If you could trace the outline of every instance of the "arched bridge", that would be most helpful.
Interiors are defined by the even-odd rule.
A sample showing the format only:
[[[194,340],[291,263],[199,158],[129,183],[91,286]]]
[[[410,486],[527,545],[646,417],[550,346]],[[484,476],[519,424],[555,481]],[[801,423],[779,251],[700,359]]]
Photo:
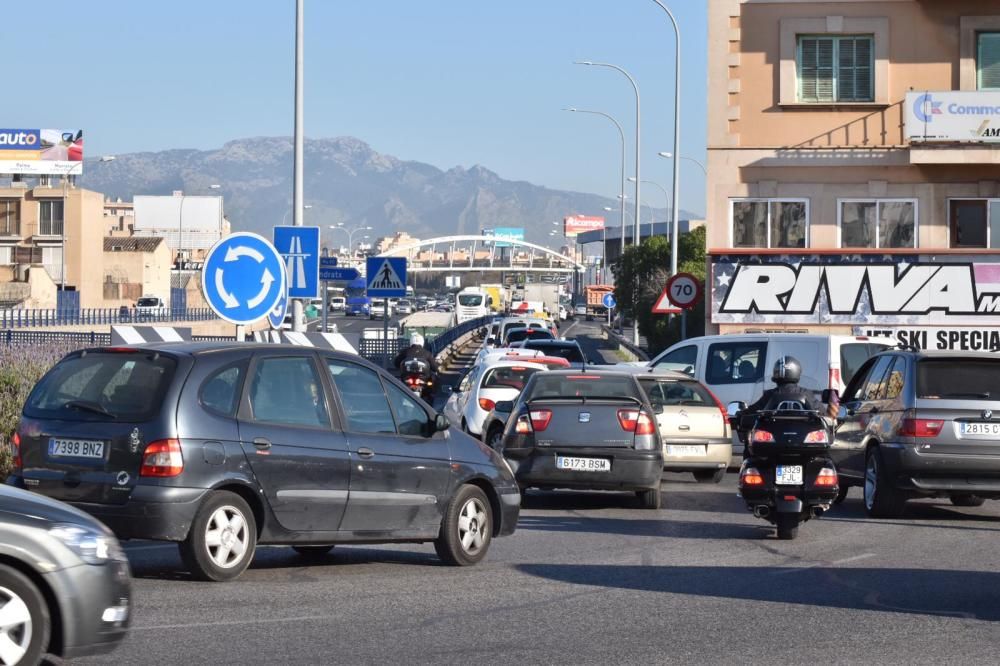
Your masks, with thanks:
[[[391,249],[379,256],[407,257],[409,272],[445,272],[501,270],[506,271],[550,273],[571,273],[585,270],[585,266],[554,250],[527,241],[479,235],[456,235],[435,238]]]

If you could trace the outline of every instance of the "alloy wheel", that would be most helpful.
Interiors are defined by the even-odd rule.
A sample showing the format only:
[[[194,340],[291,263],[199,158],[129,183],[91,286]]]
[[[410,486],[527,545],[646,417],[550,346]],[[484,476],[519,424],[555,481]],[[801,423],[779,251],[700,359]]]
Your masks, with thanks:
[[[32,619],[28,607],[22,598],[8,588],[0,587],[0,663],[6,666],[19,663],[27,651],[32,638]]]
[[[489,528],[485,507],[478,498],[473,497],[469,499],[461,509],[458,521],[459,539],[462,545],[463,550],[470,555],[474,555],[482,549],[486,541],[485,533]]]
[[[241,512],[232,506],[227,505],[218,508],[212,515],[206,526],[205,543],[210,557],[214,564],[222,568],[230,568],[240,563],[248,550],[250,537],[246,522]]]

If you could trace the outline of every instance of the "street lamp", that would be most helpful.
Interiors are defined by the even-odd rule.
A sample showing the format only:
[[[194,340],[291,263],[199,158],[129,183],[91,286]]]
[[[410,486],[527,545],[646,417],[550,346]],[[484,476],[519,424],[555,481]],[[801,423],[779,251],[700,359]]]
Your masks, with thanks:
[[[179,208],[178,250],[178,262],[180,266],[180,270],[183,270],[184,260],[183,237],[183,209],[185,201],[188,195],[181,194]],[[208,187],[209,190],[219,190],[222,186],[218,184],[210,184]]]
[[[287,209],[283,215],[282,222],[282,226],[284,226],[287,219],[288,213],[292,211]],[[302,209],[307,210],[313,208],[313,205],[309,204],[305,204]]]
[[[620,175],[621,181],[619,197],[623,202],[625,197],[624,191],[625,187],[625,161],[626,157],[624,132],[619,122],[609,114],[599,111],[579,109],[571,107],[563,110],[574,112],[585,113],[604,117],[613,122],[619,133],[621,142],[621,160]],[[623,204],[620,224],[621,226],[621,254],[624,254],[625,223],[624,210]]]
[[[679,144],[680,126],[681,88],[680,80],[681,68],[681,56],[680,33],[676,19],[668,7],[660,0],[652,0],[667,14],[675,34],[675,76],[674,109],[673,161],[672,220],[671,243],[671,274],[676,275],[678,267],[679,213],[679,168],[680,148]]]
[[[65,231],[67,214],[68,187],[69,171],[78,166],[74,163],[71,163],[62,179],[62,192],[61,249],[60,253],[61,257],[60,276],[60,284],[59,291],[64,293],[66,280],[65,269],[66,237]],[[111,155],[105,155],[98,158],[98,161],[104,163],[110,162],[115,160],[117,156]],[[65,307],[65,304],[56,302],[59,307]]]
[[[332,230],[337,230],[342,231],[348,234],[349,241],[348,242],[348,249],[349,259],[353,259],[353,235],[358,232],[372,230],[371,226],[364,225],[356,227],[353,229],[348,229],[344,227],[343,223],[328,226]],[[368,239],[368,236],[363,237]]]
[[[703,174],[707,177],[707,170],[703,163],[693,158],[688,157],[684,156],[680,156],[680,159],[685,160],[692,162],[698,166],[702,170]],[[662,151],[657,154],[661,157],[666,158],[673,158],[673,153],[665,151]]]
[[[648,180],[642,180],[643,183],[657,187],[664,195],[666,202],[668,215],[669,213],[670,201],[670,197],[666,189],[657,182]],[[652,224],[655,220],[651,219],[650,237],[653,235],[655,230]],[[651,216],[653,212],[651,207],[646,206],[650,208]],[[630,181],[634,179],[629,178]]]
[[[641,158],[641,144],[640,137],[641,115],[640,95],[638,86],[635,80],[625,69],[613,64],[588,61],[576,61],[575,64],[610,68],[622,74],[628,79],[632,86],[635,94],[636,110],[636,123],[635,170],[636,177],[635,190],[635,204],[637,208],[641,200],[640,193],[641,172],[640,168]],[[636,216],[636,231],[634,241],[637,246],[639,242],[638,213]]]

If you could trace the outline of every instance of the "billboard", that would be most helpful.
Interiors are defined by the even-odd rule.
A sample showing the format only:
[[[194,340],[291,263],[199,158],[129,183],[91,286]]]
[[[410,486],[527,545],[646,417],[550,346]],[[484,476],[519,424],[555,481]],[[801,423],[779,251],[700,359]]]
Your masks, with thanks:
[[[582,233],[590,231],[601,230],[605,228],[605,220],[603,217],[581,216],[568,216],[564,218],[564,236],[572,238]]]
[[[498,227],[494,229],[483,229],[483,236],[490,236],[499,239],[504,239],[518,241],[524,241],[525,237],[525,232],[524,228]],[[498,241],[494,242],[494,247],[510,247],[510,243]]]
[[[809,254],[791,252],[786,254],[712,254],[711,259],[711,321],[717,324],[812,324],[860,326],[865,328],[974,326],[983,327],[1000,327],[1000,255],[924,254],[920,252]]]
[[[0,173],[6,174],[53,175],[82,174],[83,156],[83,135],[81,130],[35,129],[0,129]]]
[[[983,143],[1000,143],[1000,92],[980,91],[949,91],[945,92],[910,92],[906,94],[904,118],[906,138],[912,142],[930,142],[937,141]]]

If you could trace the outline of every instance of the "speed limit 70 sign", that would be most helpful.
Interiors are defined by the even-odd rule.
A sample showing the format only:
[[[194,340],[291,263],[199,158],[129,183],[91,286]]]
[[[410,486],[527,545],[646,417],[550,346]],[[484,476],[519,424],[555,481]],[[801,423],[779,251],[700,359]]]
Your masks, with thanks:
[[[695,276],[688,273],[678,273],[670,278],[666,285],[666,293],[670,303],[679,308],[686,309],[690,309],[694,307],[702,297],[702,288],[701,283]]]

